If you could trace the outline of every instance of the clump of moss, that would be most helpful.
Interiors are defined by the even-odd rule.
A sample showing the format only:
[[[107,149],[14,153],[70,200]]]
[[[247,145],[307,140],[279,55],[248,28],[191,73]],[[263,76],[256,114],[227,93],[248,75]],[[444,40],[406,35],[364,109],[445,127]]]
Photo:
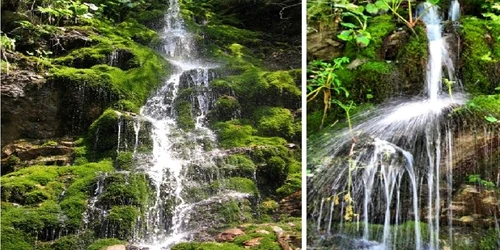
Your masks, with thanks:
[[[89,142],[94,152],[104,152],[115,149],[117,145],[118,133],[118,121],[121,115],[120,113],[111,109],[107,109],[99,118],[92,123],[89,129],[89,133],[88,138]]]
[[[294,118],[290,110],[284,108],[276,107],[259,107],[255,112],[256,127],[259,135],[268,136],[278,136],[287,139],[291,140],[296,137],[296,133],[301,131],[295,131],[296,128],[293,123]]]

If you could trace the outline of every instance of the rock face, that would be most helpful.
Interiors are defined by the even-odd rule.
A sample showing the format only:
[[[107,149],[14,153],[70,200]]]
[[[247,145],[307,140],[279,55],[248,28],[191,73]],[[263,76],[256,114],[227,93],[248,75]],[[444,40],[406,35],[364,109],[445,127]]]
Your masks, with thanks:
[[[1,171],[2,176],[13,171],[20,166],[43,165],[60,165],[58,166],[68,165],[72,162],[73,144],[69,139],[57,141],[32,141],[20,140],[11,143],[2,148],[1,157],[1,162],[2,166]]]
[[[2,138],[2,145],[6,145],[14,140],[22,138],[31,139],[47,139],[80,134],[87,129],[91,122],[99,116],[107,105],[113,98],[104,91],[83,85],[81,86],[59,82],[47,81],[45,77],[28,71],[13,71],[6,74],[2,74],[1,103],[2,116],[1,120]]]
[[[500,214],[500,202],[494,190],[490,190],[470,185],[464,185],[458,192],[451,207],[454,217],[454,222],[459,225],[470,226],[476,225],[477,226],[486,226],[484,227],[494,226],[495,222],[495,214]]]

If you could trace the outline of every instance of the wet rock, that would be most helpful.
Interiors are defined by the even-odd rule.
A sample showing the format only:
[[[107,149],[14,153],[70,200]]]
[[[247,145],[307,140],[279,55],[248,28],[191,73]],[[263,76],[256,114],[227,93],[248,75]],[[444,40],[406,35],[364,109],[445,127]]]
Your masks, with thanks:
[[[387,60],[394,60],[396,59],[400,49],[407,41],[408,37],[408,33],[405,31],[397,31],[392,34],[386,38],[383,49],[384,59]]]
[[[246,248],[254,247],[259,245],[261,244],[260,241],[264,238],[262,237],[259,237],[255,238],[248,240],[244,242],[243,243],[243,244],[245,247]]]
[[[235,237],[239,236],[240,235],[244,235],[245,233],[241,229],[237,228],[231,228],[233,229],[228,229],[217,235],[216,239],[218,242],[222,242],[233,241]]]

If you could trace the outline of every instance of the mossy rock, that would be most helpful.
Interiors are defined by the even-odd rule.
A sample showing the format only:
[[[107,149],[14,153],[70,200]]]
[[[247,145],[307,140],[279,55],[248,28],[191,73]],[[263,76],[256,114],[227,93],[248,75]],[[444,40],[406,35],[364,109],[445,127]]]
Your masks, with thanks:
[[[209,116],[209,120],[214,121],[227,121],[232,119],[237,118],[241,111],[241,107],[238,100],[234,96],[224,95],[220,97],[219,97],[215,103],[213,110],[210,111]]]

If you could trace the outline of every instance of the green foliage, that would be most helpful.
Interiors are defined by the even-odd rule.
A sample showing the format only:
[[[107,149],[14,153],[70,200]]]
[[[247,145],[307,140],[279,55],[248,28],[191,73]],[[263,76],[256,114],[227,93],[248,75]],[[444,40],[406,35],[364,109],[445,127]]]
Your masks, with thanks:
[[[120,244],[124,244],[124,241],[118,240],[120,239],[111,238],[108,238],[104,239],[99,239],[92,244],[86,249],[91,250],[101,250],[108,246],[110,246]]]
[[[476,174],[472,175],[470,175],[467,177],[467,181],[470,183],[472,183],[477,184],[486,188],[491,189],[496,187],[495,183],[491,182],[493,181],[488,181],[481,178],[480,175]]]
[[[342,84],[336,73],[336,71],[343,68],[342,64],[349,62],[349,58],[343,57],[334,59],[332,63],[318,60],[310,62],[308,72],[310,75],[307,86],[308,91],[307,96],[307,102],[314,100],[321,92],[323,96],[323,115],[320,127],[323,127],[325,118],[326,118],[328,110],[330,109],[333,98],[333,94],[338,95],[344,95],[348,98],[349,93]]]

